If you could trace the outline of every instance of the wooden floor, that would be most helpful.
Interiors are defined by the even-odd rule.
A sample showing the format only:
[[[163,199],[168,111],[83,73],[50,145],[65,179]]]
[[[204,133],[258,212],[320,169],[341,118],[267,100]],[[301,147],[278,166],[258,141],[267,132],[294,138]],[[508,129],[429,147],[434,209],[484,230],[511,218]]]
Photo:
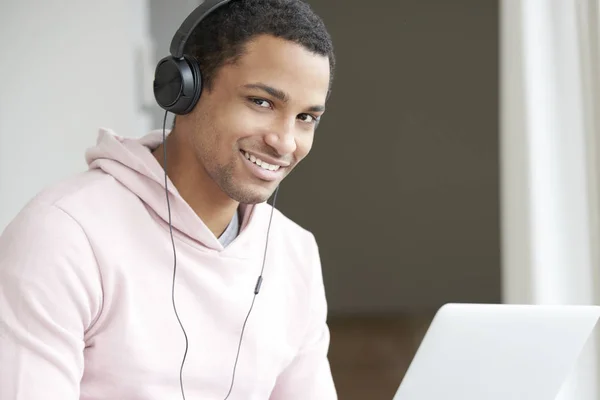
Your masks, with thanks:
[[[391,400],[419,345],[431,321],[431,315],[416,316],[378,317],[330,317],[329,324],[331,335],[329,358],[338,394],[340,400]]]

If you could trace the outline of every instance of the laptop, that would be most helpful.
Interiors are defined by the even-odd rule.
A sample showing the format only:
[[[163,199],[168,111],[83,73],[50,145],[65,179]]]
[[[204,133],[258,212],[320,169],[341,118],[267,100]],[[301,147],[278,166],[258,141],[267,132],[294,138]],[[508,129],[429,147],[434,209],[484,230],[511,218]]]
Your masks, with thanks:
[[[555,400],[575,367],[584,349],[592,341],[595,326],[600,316],[600,306],[509,305],[505,304],[447,304],[438,310],[417,351],[393,399],[400,400]]]

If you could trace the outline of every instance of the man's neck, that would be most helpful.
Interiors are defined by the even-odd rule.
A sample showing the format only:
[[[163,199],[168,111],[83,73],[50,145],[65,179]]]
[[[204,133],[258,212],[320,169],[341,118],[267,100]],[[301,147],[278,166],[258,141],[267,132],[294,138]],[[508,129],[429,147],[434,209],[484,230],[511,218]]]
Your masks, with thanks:
[[[217,238],[221,236],[233,218],[239,204],[227,196],[206,172],[186,143],[182,143],[182,135],[176,135],[174,130],[167,138],[167,167],[168,176],[175,186],[182,197]],[[164,152],[163,143],[151,153],[164,168]]]

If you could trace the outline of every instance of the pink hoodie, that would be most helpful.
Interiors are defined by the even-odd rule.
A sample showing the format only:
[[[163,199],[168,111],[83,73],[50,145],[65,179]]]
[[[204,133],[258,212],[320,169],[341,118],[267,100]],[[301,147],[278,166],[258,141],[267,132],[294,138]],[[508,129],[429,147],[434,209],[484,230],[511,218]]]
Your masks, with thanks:
[[[123,139],[106,130],[101,130],[97,145],[85,154],[90,170],[41,192],[21,212],[0,236],[0,398],[8,400],[142,399],[147,400],[182,400],[179,373],[185,347],[185,339],[172,305],[173,254],[169,230],[163,170],[148,150],[162,141],[162,131],[155,131],[140,139]],[[244,334],[231,399],[326,400],[337,399],[328,361],[329,332],[326,322],[327,309],[318,250],[313,235],[274,210],[263,282]],[[186,399],[223,400],[229,391],[242,326],[252,301],[255,286],[261,268],[271,207],[266,203],[246,207],[239,236],[225,249],[169,182],[174,241],[177,249],[177,274],[175,294],[178,313],[187,334],[189,346],[183,371],[183,382]]]

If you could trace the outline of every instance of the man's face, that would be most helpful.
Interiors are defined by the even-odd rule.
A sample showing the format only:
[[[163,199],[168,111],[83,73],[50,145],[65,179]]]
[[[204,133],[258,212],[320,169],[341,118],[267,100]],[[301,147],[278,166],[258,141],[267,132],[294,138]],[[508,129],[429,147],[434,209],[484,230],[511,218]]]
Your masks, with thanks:
[[[206,172],[225,194],[241,203],[251,204],[266,201],[278,185],[309,152],[312,146],[316,121],[322,115],[329,86],[329,61],[327,57],[314,54],[298,44],[270,36],[260,36],[246,44],[244,55],[234,64],[222,67],[214,78],[211,90],[204,90],[198,104],[190,115],[193,121],[194,130],[190,138],[195,156]]]

